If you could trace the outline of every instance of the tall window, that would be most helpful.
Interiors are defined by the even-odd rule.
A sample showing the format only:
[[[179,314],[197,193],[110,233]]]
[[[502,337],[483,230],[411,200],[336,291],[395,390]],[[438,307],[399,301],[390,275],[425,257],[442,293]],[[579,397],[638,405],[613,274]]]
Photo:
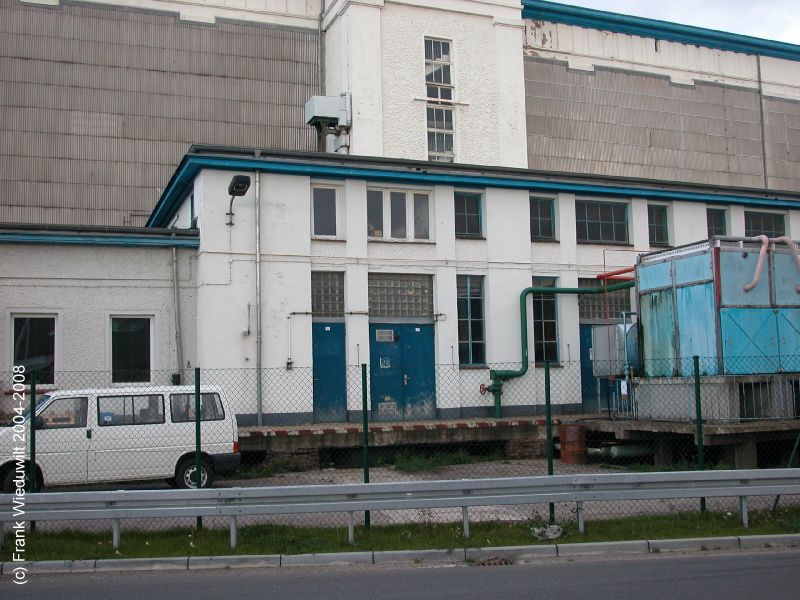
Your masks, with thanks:
[[[482,194],[478,192],[470,192],[456,191],[454,195],[455,205],[455,233],[457,237],[482,237],[482,223],[481,208]]]
[[[534,336],[534,357],[536,363],[542,363],[546,361],[558,362],[557,313],[556,297],[552,294],[541,293],[532,295],[532,316]],[[534,277],[532,279],[532,287],[543,288],[556,287],[556,278],[548,277]]]
[[[459,344],[459,364],[464,365],[482,365],[486,362],[484,320],[483,276],[463,275],[457,275],[457,297]]]
[[[55,330],[55,316],[12,316],[13,326],[13,365],[21,365],[25,367],[26,382],[30,382],[30,374],[35,370],[37,374],[37,383],[54,384]]]
[[[576,225],[577,241],[582,242],[613,243],[628,243],[627,204],[623,203],[589,201],[577,200],[575,204],[576,210]]]
[[[453,92],[451,61],[451,45],[449,41],[425,38],[425,74],[427,105],[428,160],[435,161],[450,162],[454,161]]]
[[[707,211],[707,230],[709,238],[715,236],[723,236],[727,235],[726,218],[726,213],[725,209],[713,209],[709,208]]]
[[[650,244],[660,246],[668,245],[667,207],[663,205],[648,204],[648,216],[649,238]]]
[[[337,190],[333,187],[314,187],[312,190],[312,214],[313,236],[337,236],[338,232],[337,223]]]
[[[426,240],[430,239],[430,209],[429,194],[425,192],[420,192],[397,190],[387,190],[369,189],[367,193],[367,209],[368,237],[373,238],[407,239]]]
[[[780,237],[785,235],[785,226],[784,215],[779,213],[772,213],[745,211],[745,236],[749,237],[760,235],[765,235],[771,238]]]
[[[151,317],[124,317],[112,317],[111,321],[112,337],[111,344],[112,382],[150,382],[151,358]]]
[[[554,202],[552,198],[545,198],[530,196],[530,222],[531,240],[536,241],[551,241],[555,240],[554,212]]]

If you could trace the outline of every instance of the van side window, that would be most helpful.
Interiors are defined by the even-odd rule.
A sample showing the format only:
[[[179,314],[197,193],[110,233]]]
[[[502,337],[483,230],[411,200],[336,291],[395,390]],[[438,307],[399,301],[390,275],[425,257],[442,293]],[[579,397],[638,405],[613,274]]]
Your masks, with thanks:
[[[194,394],[188,393],[182,393],[178,394],[170,394],[170,399],[171,417],[173,422],[186,422],[195,420],[195,399]],[[218,393],[201,393],[200,398],[200,416],[202,421],[207,421],[220,420],[224,419],[224,411]]]
[[[104,426],[157,424],[165,422],[164,401],[161,395],[149,394],[151,395],[98,396],[98,426]]]
[[[77,397],[73,398],[59,398],[52,401],[40,414],[41,421],[37,428],[41,429],[79,428],[86,427],[87,419],[88,398],[84,397]]]

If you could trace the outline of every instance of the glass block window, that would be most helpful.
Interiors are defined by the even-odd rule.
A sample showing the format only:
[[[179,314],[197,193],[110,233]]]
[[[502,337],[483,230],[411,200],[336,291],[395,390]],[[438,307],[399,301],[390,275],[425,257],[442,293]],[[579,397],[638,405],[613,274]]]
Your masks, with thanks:
[[[552,294],[532,294],[532,317],[534,336],[534,357],[536,363],[542,363],[546,361],[558,362],[557,312],[557,303],[556,296]],[[532,281],[532,287],[545,288],[556,287],[556,278],[533,276]]]
[[[578,295],[579,320],[604,320],[608,319],[615,320],[621,319],[621,311],[631,311],[631,299],[630,290],[624,289],[601,294]],[[602,281],[590,278],[578,278],[578,288],[592,288],[603,287]]]
[[[784,215],[779,213],[772,213],[745,211],[745,236],[750,237],[760,235],[765,235],[771,238],[780,237],[785,235],[785,224]]]
[[[486,360],[484,318],[483,277],[471,275],[457,275],[457,284],[458,327],[459,347],[459,364],[464,365],[484,365]]]
[[[427,116],[427,128],[428,160],[446,162],[452,162],[454,158],[454,152],[453,101],[453,87],[451,53],[451,45],[450,41],[426,38],[424,42],[425,50],[425,75],[426,95],[428,104],[426,112]]]
[[[311,276],[312,308],[312,317],[339,318],[344,318],[344,272],[312,271]]]
[[[368,287],[369,314],[371,318],[400,317],[408,317],[433,319],[433,277],[429,275],[370,273]]]
[[[668,214],[667,207],[663,205],[648,204],[648,217],[649,239],[651,245],[663,246],[668,245],[668,226],[667,222]]]
[[[576,210],[576,225],[577,241],[582,242],[607,243],[628,243],[627,204],[621,203],[577,200],[575,204]]]
[[[13,365],[21,365],[25,367],[25,383],[30,383],[30,375],[34,370],[37,374],[37,383],[54,384],[55,332],[55,316],[12,316],[13,326]]]
[[[536,197],[530,196],[530,222],[531,240],[536,241],[551,241],[555,240],[554,206],[554,200],[550,198]]]
[[[481,237],[482,233],[482,212],[481,208],[482,200],[482,194],[478,192],[472,192],[456,191],[454,195],[455,223],[455,231],[456,237]]]
[[[709,208],[707,211],[707,229],[709,238],[715,236],[723,236],[727,235],[726,218],[726,209],[713,209]]]

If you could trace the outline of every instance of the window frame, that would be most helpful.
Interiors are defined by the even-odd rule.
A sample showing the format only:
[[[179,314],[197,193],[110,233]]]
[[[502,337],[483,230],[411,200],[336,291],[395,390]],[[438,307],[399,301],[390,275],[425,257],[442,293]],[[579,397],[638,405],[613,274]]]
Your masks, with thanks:
[[[529,195],[529,208],[530,234],[532,242],[554,242],[558,241],[557,232],[557,225],[555,205],[555,198],[547,196],[543,196],[532,194]],[[541,205],[541,203],[547,203],[550,212],[549,219],[551,230],[552,232],[550,236],[534,235],[534,203]],[[540,213],[537,217],[540,231],[542,219]]]
[[[156,363],[154,334],[156,330],[154,313],[124,313],[114,312],[109,314],[107,319],[108,327],[108,350],[107,357],[108,369],[111,374],[111,380],[113,385],[123,385],[152,382],[152,375],[155,369],[154,366]],[[149,322],[149,362],[148,377],[146,380],[124,381],[116,379],[114,375],[115,371],[114,364],[114,330],[113,323],[114,319],[147,319]]]
[[[428,243],[433,241],[433,191],[426,189],[402,188],[389,187],[385,188],[373,187],[367,187],[367,241],[408,242]],[[392,194],[400,194],[405,194],[405,205],[406,235],[402,237],[392,237],[392,214],[391,210]],[[381,194],[382,220],[381,236],[371,236],[369,214],[369,196],[371,192]],[[416,224],[416,196],[425,196],[427,200],[427,211],[428,237],[417,237]]]
[[[98,427],[140,426],[165,424],[166,420],[166,410],[163,393],[144,393],[127,393],[100,395],[96,396],[96,418]],[[115,423],[111,422],[105,423],[101,421],[101,413],[100,401],[106,399],[118,399],[116,398],[131,399],[131,416],[134,420],[129,423]],[[153,397],[158,397],[160,401],[161,407],[160,413],[161,417],[161,421],[154,421],[136,422],[137,416],[137,412],[140,413],[144,409],[135,410],[134,401],[135,398],[150,398]]]
[[[655,247],[670,247],[669,205],[656,203],[647,203],[648,219],[648,241],[650,246]],[[662,229],[664,236],[664,240],[654,240],[654,233]],[[654,223],[653,217],[659,214],[663,216],[663,224]]]
[[[458,352],[459,368],[485,368],[487,364],[486,315],[485,289],[487,276],[475,274],[457,274],[457,281],[456,281]],[[480,319],[472,317],[472,300],[480,300],[482,315]],[[472,279],[480,279],[480,296],[472,296],[470,292]],[[473,325],[475,321],[480,321],[482,340],[473,340]],[[459,295],[459,278],[467,278],[467,296]],[[481,345],[483,349],[483,361],[474,361],[475,345]],[[463,318],[458,308],[459,300],[466,300],[467,314]],[[460,325],[462,321],[466,322],[467,337],[466,341],[461,339]],[[466,360],[462,359],[461,350],[462,343],[467,345],[468,353]]]
[[[200,421],[204,422],[225,421],[225,409],[220,396],[219,392],[212,391],[210,392],[201,392],[200,396],[201,404],[201,416]],[[193,393],[180,392],[168,393],[169,411],[171,423],[195,423],[195,417],[193,416],[182,419],[175,420],[175,412],[173,409],[173,401],[176,396],[189,396],[192,403],[194,403]],[[203,417],[203,408],[204,396],[214,396],[216,408],[221,410],[221,416],[213,419]],[[192,404],[190,412],[194,412],[194,405]],[[188,416],[189,410],[186,411]]]
[[[454,192],[454,225],[455,237],[458,239],[485,239],[484,231],[485,227],[484,221],[485,191],[466,190],[456,189]],[[476,195],[478,198],[478,208],[477,213],[479,233],[461,232],[458,231],[458,217],[459,213],[457,209],[458,198],[460,194],[465,195]],[[474,215],[472,213],[463,212],[465,218]]]
[[[425,113],[426,123],[426,143],[428,160],[438,162],[455,162],[455,113],[454,109],[455,99],[453,48],[453,40],[426,36],[423,40],[423,71],[424,77],[426,109]],[[430,127],[431,120],[429,116],[431,111],[442,111],[442,127],[437,127],[436,113],[434,113],[434,127]],[[444,52],[440,51],[441,56],[437,58],[435,54],[435,44],[447,44],[447,60],[444,60]],[[432,74],[439,72],[443,74],[442,81],[437,82],[429,78],[429,69]],[[437,94],[431,95],[430,90],[435,90]],[[449,128],[446,117],[449,113]],[[448,73],[446,78],[443,73]],[[442,147],[438,144],[442,141]],[[430,45],[430,56],[428,51]]]
[[[22,360],[15,357],[16,347],[15,331],[16,329],[15,323],[16,319],[53,319],[53,338],[52,342],[53,350],[52,371],[51,376],[46,380],[40,378],[39,371],[37,371],[37,384],[54,385],[55,383],[59,336],[58,332],[59,324],[59,314],[52,312],[43,312],[39,313],[22,311],[23,312],[9,312],[10,329],[9,358],[11,367],[22,364]],[[30,371],[26,365],[25,380],[26,385],[30,383]]]
[[[576,240],[578,244],[624,245],[627,246],[631,245],[630,238],[630,203],[626,202],[585,199],[575,199],[576,229]],[[583,205],[586,207],[598,207],[609,206],[612,210],[612,221],[606,221],[598,220],[596,223],[601,227],[600,231],[601,235],[596,239],[589,235],[589,227],[592,222],[588,220],[588,214],[586,220],[581,220],[579,213],[579,205]],[[618,223],[614,218],[613,211],[614,208],[623,208],[625,219],[624,224],[625,236],[625,240],[611,239],[603,239],[602,235],[602,223],[610,223],[614,232],[614,238],[616,238],[616,227]],[[582,222],[586,231],[586,237],[582,239],[580,229]]]
[[[533,341],[533,345],[534,365],[539,366],[544,365],[548,361],[546,354],[548,344],[554,348],[555,358],[549,360],[550,364],[560,364],[560,345],[558,300],[555,294],[547,294],[538,293],[531,294],[532,304],[531,309],[532,331],[534,332]],[[531,287],[558,287],[558,277],[549,275],[532,275],[531,282]],[[535,333],[537,325],[537,320],[540,320],[542,324],[541,328],[544,333],[544,324],[552,322],[555,328],[555,339],[537,339]],[[544,320],[543,305],[540,311],[542,318],[538,319],[537,308],[537,302],[552,301],[553,307],[553,319]],[[546,356],[540,358],[539,353],[540,344]],[[549,280],[552,285],[541,284],[541,280]]]
[[[780,237],[786,235],[786,213],[781,211],[757,210],[744,210],[744,221],[745,237],[754,237],[760,235],[766,235],[770,238]],[[748,217],[752,217],[757,216],[763,219],[765,217],[775,218],[780,217],[782,224],[782,230],[779,235],[774,235],[775,231],[769,233],[757,232],[752,230],[748,231]]]
[[[311,183],[310,204],[310,222],[311,238],[315,240],[330,240],[339,241],[345,239],[345,218],[344,195],[342,185],[321,181]],[[317,234],[315,228],[315,190],[319,189],[328,189],[334,191],[334,204],[335,216],[334,218],[335,234]]]
[[[712,207],[706,207],[707,227],[707,233],[709,238],[716,236],[728,236],[728,210],[724,208]],[[720,214],[722,218],[722,225],[723,229],[722,233],[713,233],[709,230],[711,226],[709,217],[711,213]]]
[[[89,400],[88,396],[82,395],[76,395],[74,396],[66,396],[56,397],[45,406],[37,416],[37,421],[41,418],[42,422],[37,424],[37,430],[72,429],[88,428],[88,404]],[[48,411],[59,402],[70,400],[79,400],[83,401],[83,422],[74,424],[65,424],[49,425],[44,421],[44,417]]]

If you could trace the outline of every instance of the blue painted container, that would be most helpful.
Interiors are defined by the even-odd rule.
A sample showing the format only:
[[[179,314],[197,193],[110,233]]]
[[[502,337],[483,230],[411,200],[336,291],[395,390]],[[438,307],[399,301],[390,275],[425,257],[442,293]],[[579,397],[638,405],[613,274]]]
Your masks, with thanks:
[[[797,289],[800,278],[794,259],[786,245],[772,243],[764,258],[760,277],[756,283],[755,275],[759,261],[760,243],[744,242],[731,238],[715,238],[700,243],[640,256],[636,268],[641,344],[644,374],[651,377],[688,376],[693,372],[692,357],[701,356],[701,371],[703,375],[766,373],[800,372],[800,294]],[[745,289],[746,284],[753,284],[751,289]]]

